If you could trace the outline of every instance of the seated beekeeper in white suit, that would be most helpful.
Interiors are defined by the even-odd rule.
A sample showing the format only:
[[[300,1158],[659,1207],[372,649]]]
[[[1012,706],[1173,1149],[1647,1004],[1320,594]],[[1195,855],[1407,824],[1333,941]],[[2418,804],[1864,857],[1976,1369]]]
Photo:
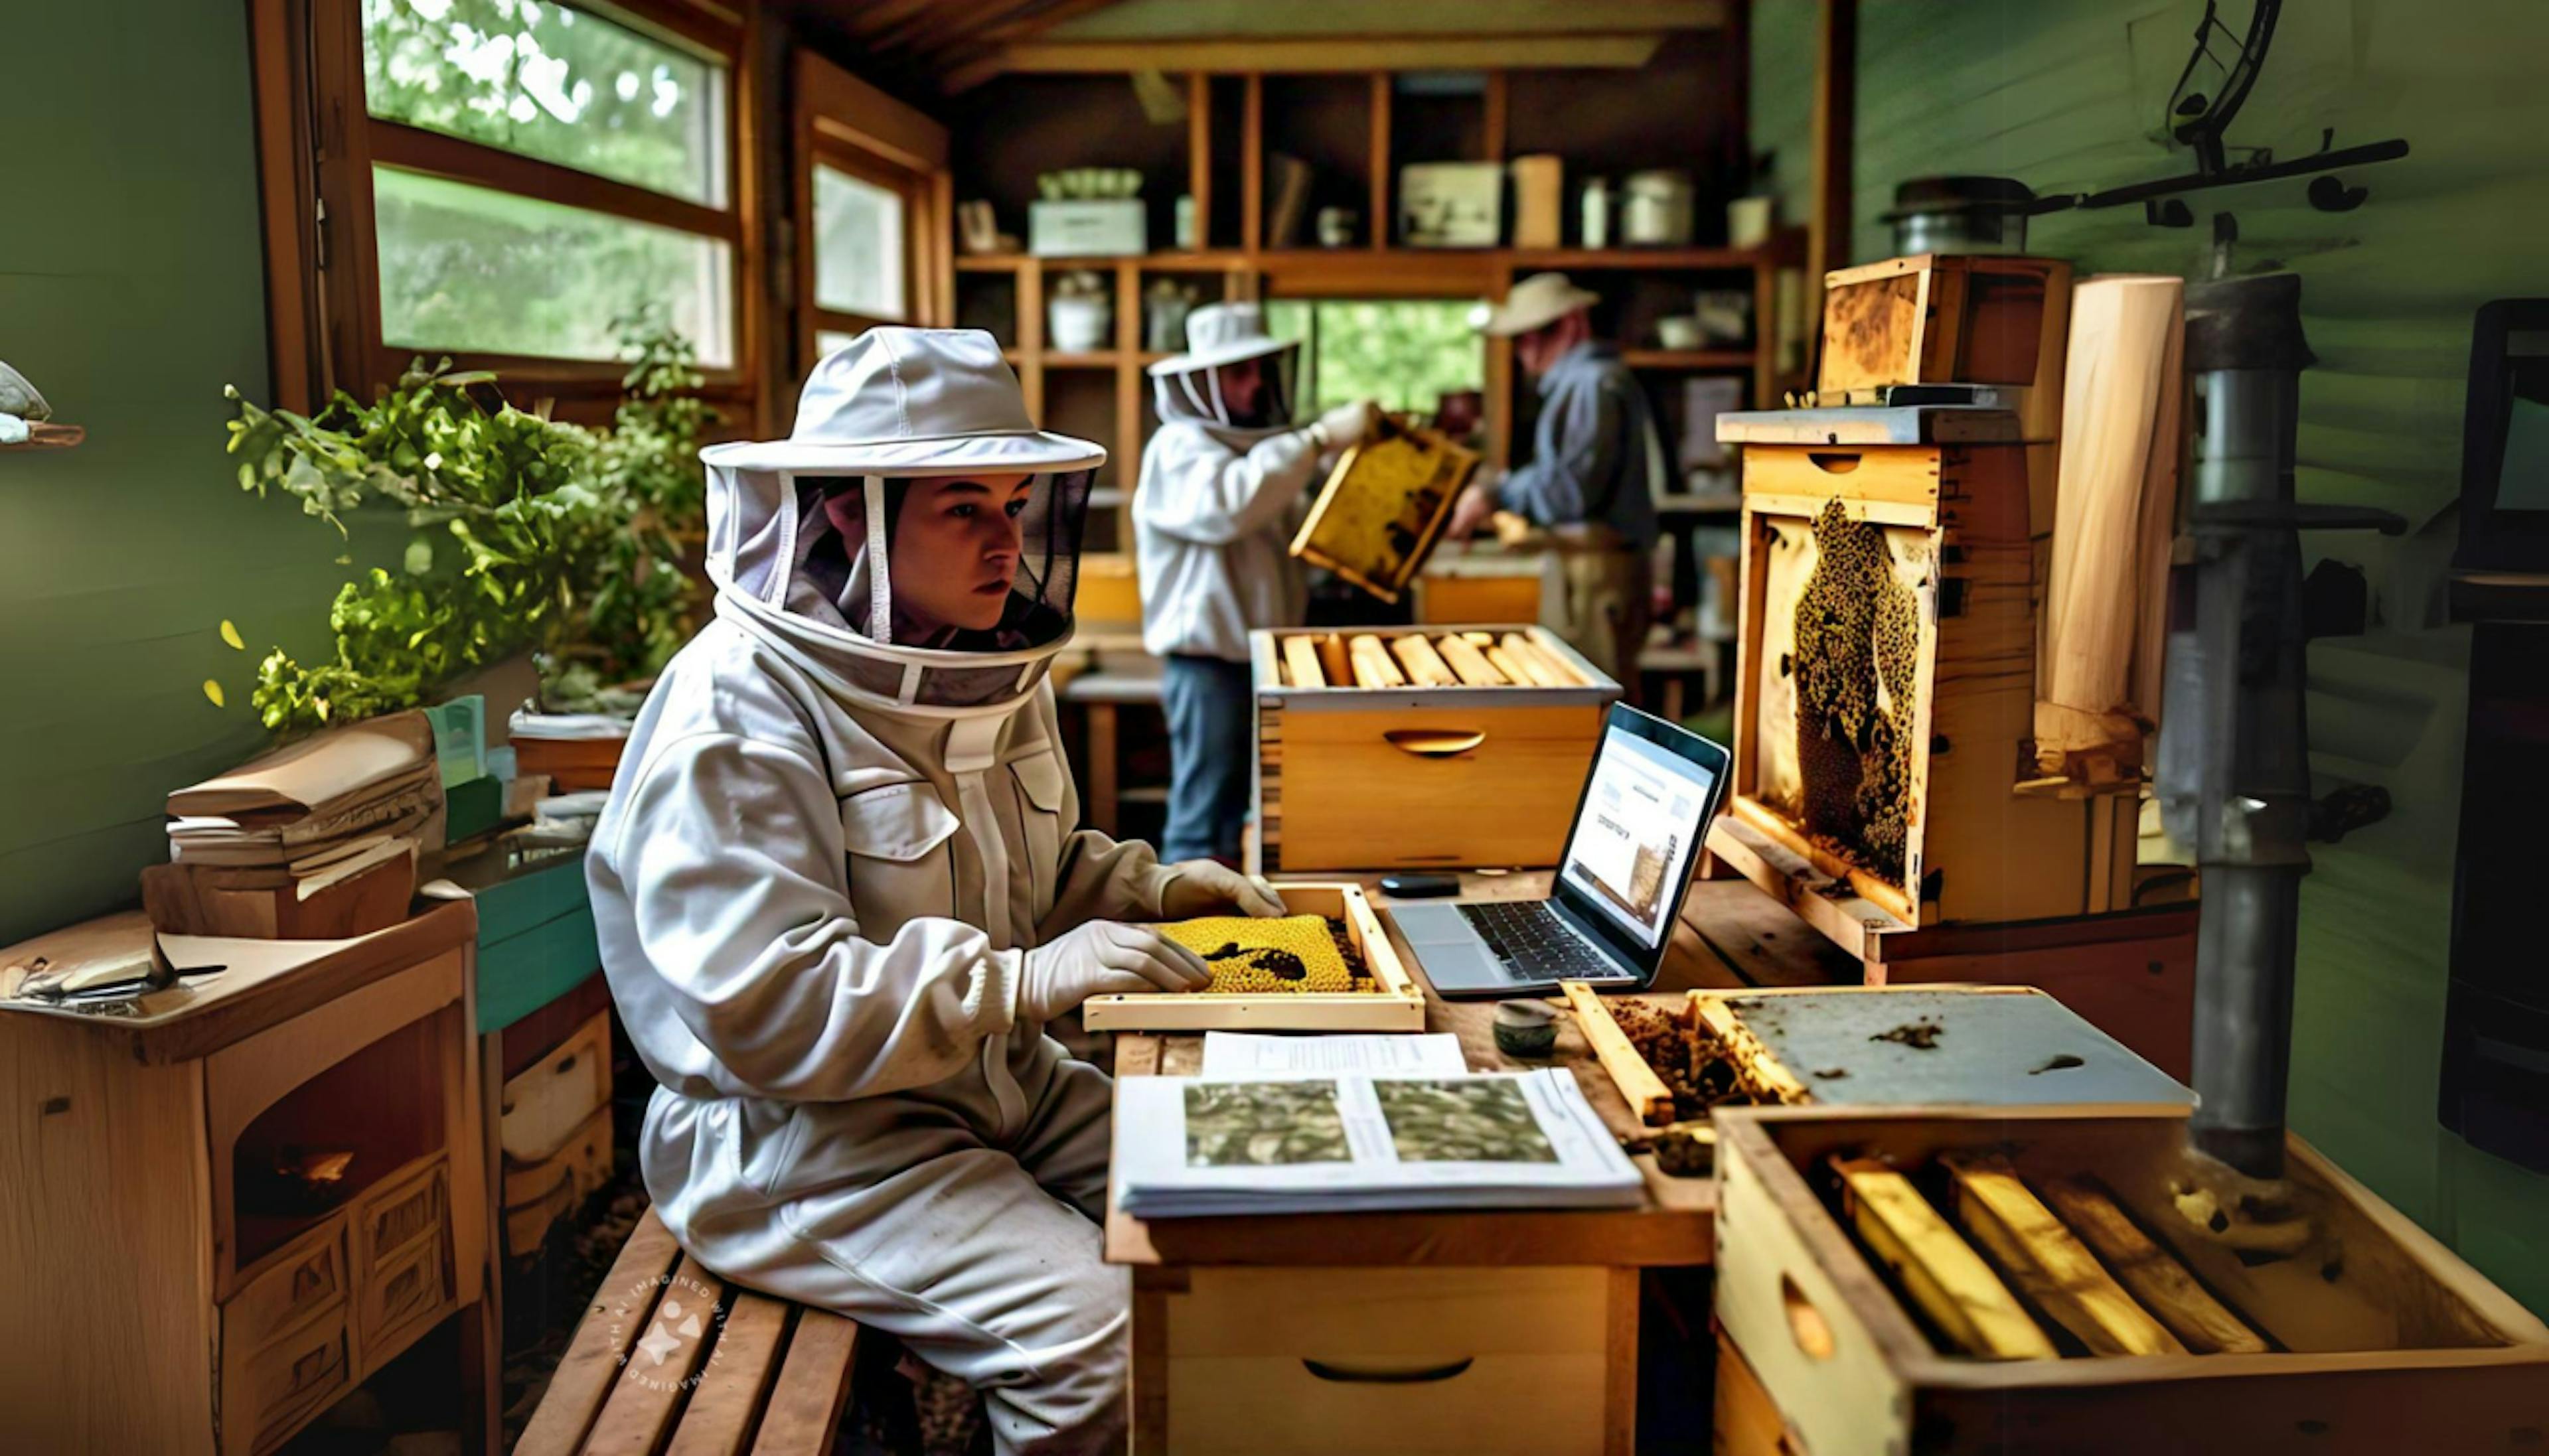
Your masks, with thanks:
[[[1270,889],[1219,864],[1162,865],[1149,847],[1080,830],[1046,669],[1067,638],[1086,493],[1102,449],[1032,427],[1015,379],[986,332],[875,327],[820,362],[788,440],[706,448],[712,621],[672,660],[638,716],[587,862],[606,973],[637,1052],[658,1082],[640,1138],[644,1183],[681,1246],[721,1277],[853,1318],[981,1390],[1001,1452],[1102,1450],[1123,1425],[1129,1291],[1124,1271],[1101,1263],[1099,1227],[1107,1168],[1110,1079],[1044,1035],[1044,1026],[1096,993],[1193,989],[1209,979],[1202,961],[1137,922],[1213,913],[1281,913]]]
[[[1370,402],[1346,403],[1302,427],[1292,423],[1298,344],[1269,335],[1259,304],[1235,303],[1199,308],[1186,318],[1188,351],[1151,365],[1160,427],[1145,447],[1133,510],[1146,650],[1164,660],[1163,704],[1171,738],[1172,783],[1162,852],[1175,859],[1239,860],[1250,793],[1254,715],[1248,633],[1302,624],[1307,596],[1302,568],[1288,553],[1324,457],[1363,440],[1379,417]]]

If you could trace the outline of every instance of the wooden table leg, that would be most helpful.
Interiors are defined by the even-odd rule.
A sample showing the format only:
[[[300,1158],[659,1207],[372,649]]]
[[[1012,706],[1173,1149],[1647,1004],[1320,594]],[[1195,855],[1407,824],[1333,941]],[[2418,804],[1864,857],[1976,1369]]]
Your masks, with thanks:
[[[1131,1344],[1129,1456],[1159,1456],[1168,1451],[1168,1393],[1167,1388],[1168,1297],[1180,1279],[1164,1270],[1142,1269],[1133,1272]]]
[[[1111,702],[1093,701],[1086,704],[1089,779],[1086,797],[1087,823],[1110,837],[1118,835],[1119,777],[1117,705]]]
[[[1607,1456],[1632,1456],[1637,1447],[1637,1423],[1640,1312],[1642,1273],[1637,1267],[1609,1269],[1608,1274],[1603,1448]]]
[[[504,1070],[502,1030],[478,1037],[478,1065],[485,1198],[484,1271],[477,1303],[460,1311],[464,1449],[500,1456],[503,1451],[504,1370],[503,1277],[505,1269],[501,1134]]]

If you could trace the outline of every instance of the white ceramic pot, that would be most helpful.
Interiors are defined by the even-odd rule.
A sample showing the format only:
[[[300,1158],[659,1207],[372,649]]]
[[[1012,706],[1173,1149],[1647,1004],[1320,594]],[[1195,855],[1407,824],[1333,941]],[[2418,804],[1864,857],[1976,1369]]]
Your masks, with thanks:
[[[1107,346],[1111,323],[1111,302],[1103,296],[1088,297],[1056,297],[1048,303],[1048,346],[1055,351],[1076,353],[1101,350]]]

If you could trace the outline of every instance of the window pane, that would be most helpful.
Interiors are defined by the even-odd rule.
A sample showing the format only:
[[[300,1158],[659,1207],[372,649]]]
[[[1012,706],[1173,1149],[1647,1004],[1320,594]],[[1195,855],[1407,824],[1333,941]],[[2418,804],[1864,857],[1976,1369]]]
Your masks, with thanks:
[[[815,223],[815,291],[817,308],[895,320],[906,319],[903,198],[896,192],[817,163],[813,172]]]
[[[731,252],[722,240],[392,168],[374,168],[383,334],[390,345],[609,361],[617,355],[613,320],[652,302],[668,309],[674,325],[694,342],[705,367],[732,366]]]
[[[611,22],[548,0],[362,0],[367,104],[370,115],[503,148],[715,207],[724,207],[725,69]]]
[[[1359,301],[1272,301],[1267,307],[1269,330],[1276,336],[1308,340],[1305,361],[1313,410],[1368,398],[1392,410],[1434,411],[1443,393],[1483,388],[1483,342],[1468,324],[1470,302],[1436,300]]]
[[[850,343],[857,335],[848,331],[817,329],[815,336],[817,357],[827,356]]]

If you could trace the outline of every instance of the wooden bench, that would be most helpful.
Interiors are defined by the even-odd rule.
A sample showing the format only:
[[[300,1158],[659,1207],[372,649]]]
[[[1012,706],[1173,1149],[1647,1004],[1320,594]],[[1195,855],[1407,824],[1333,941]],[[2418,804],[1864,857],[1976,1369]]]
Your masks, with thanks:
[[[849,1397],[859,1326],[840,1316],[727,1286],[685,1255],[650,1208],[636,1227],[582,1320],[516,1451],[516,1456],[610,1456],[663,1452],[671,1456],[822,1456],[830,1451]]]

